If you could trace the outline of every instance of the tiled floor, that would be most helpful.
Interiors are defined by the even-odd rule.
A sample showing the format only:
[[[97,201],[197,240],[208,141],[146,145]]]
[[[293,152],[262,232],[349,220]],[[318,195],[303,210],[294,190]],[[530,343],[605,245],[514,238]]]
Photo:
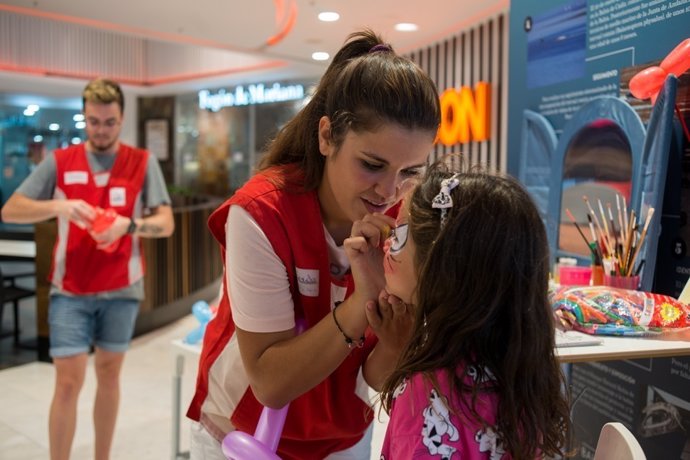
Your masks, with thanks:
[[[197,325],[196,320],[190,315],[155,331],[135,339],[126,357],[123,371],[122,388],[123,393],[111,460],[158,460],[172,458],[172,418],[173,396],[172,386],[174,357],[170,341],[183,337]],[[47,421],[53,382],[53,369],[50,363],[32,362],[0,371],[0,460],[43,460],[48,458]],[[93,458],[93,437],[91,429],[91,415],[95,390],[93,368],[89,368],[78,408],[78,424],[73,447],[72,460],[85,460]],[[182,404],[183,410],[190,399],[196,367],[194,362],[186,359],[182,384]],[[378,459],[385,424],[376,423],[371,459]],[[182,452],[188,449],[189,441],[187,421],[183,417],[180,444]]]

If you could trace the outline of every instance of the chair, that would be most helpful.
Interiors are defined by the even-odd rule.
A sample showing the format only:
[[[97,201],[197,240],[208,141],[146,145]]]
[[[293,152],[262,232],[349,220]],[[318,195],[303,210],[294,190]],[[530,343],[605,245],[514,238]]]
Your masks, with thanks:
[[[618,422],[609,422],[602,427],[595,452],[594,456],[594,460],[646,460],[646,457],[639,443],[632,433],[622,424]]]
[[[13,306],[14,323],[13,328],[14,346],[20,346],[19,301],[36,295],[34,290],[24,288],[16,285],[16,279],[24,277],[34,277],[35,273],[20,273],[4,276],[0,267],[0,324],[3,316],[5,303],[12,302]],[[0,338],[10,334],[0,333]]]

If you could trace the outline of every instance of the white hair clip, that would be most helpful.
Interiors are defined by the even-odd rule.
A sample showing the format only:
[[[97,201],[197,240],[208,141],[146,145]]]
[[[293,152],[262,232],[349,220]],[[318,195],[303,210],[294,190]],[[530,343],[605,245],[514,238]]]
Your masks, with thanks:
[[[441,209],[441,225],[444,225],[446,218],[448,209],[452,208],[453,202],[450,194],[453,189],[458,186],[460,182],[457,173],[450,178],[442,180],[441,184],[441,188],[438,194],[432,199],[432,208],[437,209]]]

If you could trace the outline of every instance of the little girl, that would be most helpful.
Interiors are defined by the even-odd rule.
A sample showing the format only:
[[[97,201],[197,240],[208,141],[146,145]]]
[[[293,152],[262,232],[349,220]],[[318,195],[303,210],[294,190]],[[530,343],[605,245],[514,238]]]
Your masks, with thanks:
[[[373,315],[368,311],[373,330],[382,328],[395,316],[380,312],[391,308],[387,299],[398,297],[415,313],[415,328],[396,369],[383,385],[382,403],[390,418],[380,459],[438,458],[487,459],[531,459],[563,454],[569,428],[568,403],[562,391],[564,380],[554,353],[554,327],[552,313],[547,297],[549,263],[546,235],[539,213],[527,193],[514,179],[482,172],[449,173],[441,164],[429,168],[424,180],[406,197],[395,228],[386,243],[384,261],[386,292],[379,300],[379,314]]]

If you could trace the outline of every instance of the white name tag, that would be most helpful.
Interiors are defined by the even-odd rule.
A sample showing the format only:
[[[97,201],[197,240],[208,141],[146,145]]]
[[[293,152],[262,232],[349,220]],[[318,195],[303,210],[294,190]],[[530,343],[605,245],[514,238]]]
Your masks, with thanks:
[[[82,184],[88,184],[88,173],[85,171],[68,171],[64,173],[64,179],[65,185]]]
[[[103,172],[105,173],[100,173],[94,174],[94,181],[96,186],[99,187],[103,187],[107,185],[109,179],[110,173],[108,172]]]
[[[125,206],[126,202],[126,189],[123,187],[114,187],[109,190],[109,194],[110,206],[114,207],[119,206]]]
[[[318,297],[319,289],[319,272],[315,269],[303,269],[296,266],[296,272],[299,292],[303,295],[309,297]]]

